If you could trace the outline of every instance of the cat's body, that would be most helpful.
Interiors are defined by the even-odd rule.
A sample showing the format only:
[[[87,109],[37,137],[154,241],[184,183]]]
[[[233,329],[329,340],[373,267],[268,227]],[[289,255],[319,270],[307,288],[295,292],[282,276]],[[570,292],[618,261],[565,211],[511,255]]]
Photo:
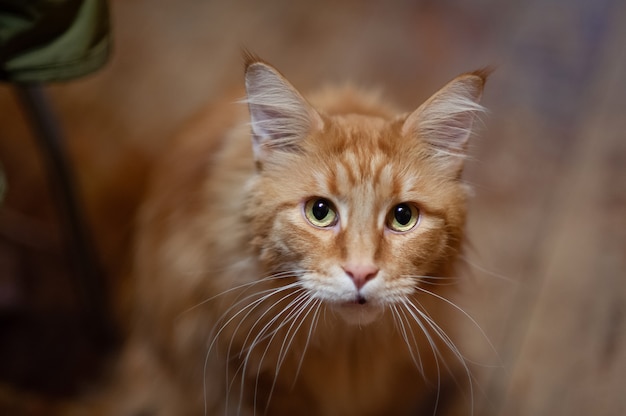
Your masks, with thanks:
[[[329,415],[433,414],[440,393],[457,367],[463,369],[455,379],[462,385],[467,376],[459,353],[450,349],[451,305],[446,299],[455,288],[439,278],[456,277],[453,267],[463,239],[466,191],[459,179],[465,145],[486,75],[480,72],[459,77],[412,114],[398,115],[395,109],[376,98],[350,89],[328,90],[305,101],[271,66],[250,59],[245,70],[249,113],[243,104],[215,105],[188,127],[159,165],[139,220],[135,265],[136,301],[132,333],[120,366],[122,379],[115,382],[119,396],[109,402],[111,414],[190,415],[208,414]]]

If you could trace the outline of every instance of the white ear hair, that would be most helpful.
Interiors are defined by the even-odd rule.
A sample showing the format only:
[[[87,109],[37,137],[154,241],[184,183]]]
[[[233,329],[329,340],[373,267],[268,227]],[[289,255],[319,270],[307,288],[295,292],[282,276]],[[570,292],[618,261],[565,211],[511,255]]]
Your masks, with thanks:
[[[429,144],[442,165],[447,168],[457,171],[461,169],[466,152],[467,143],[470,136],[474,119],[477,113],[484,112],[484,108],[479,103],[488,71],[478,71],[472,73],[459,76],[449,83],[436,93],[409,116],[403,125],[402,132],[404,136],[418,138]]]
[[[280,73],[270,66],[261,62],[253,62],[246,67],[245,81],[247,96],[246,102],[249,108],[254,150],[257,160],[265,160],[271,151],[276,149],[285,150],[291,150],[297,148],[298,142],[309,134],[314,129],[320,129],[324,126],[321,117]]]

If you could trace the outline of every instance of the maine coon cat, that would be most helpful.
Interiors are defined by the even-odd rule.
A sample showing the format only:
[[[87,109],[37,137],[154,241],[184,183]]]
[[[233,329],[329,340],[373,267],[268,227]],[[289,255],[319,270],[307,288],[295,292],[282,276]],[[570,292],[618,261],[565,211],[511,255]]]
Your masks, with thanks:
[[[485,70],[464,74],[451,81],[413,112],[403,114],[374,95],[351,88],[327,89],[305,98],[271,65],[248,56],[245,69],[246,104],[216,104],[200,116],[178,137],[157,169],[139,219],[135,259],[136,301],[132,333],[120,365],[121,374],[114,387],[118,395],[108,403],[110,414],[137,415],[431,415],[444,408],[446,386],[468,382],[468,370],[454,340],[450,278],[456,277],[454,266],[464,239],[467,189],[460,179],[467,147],[486,77]]]

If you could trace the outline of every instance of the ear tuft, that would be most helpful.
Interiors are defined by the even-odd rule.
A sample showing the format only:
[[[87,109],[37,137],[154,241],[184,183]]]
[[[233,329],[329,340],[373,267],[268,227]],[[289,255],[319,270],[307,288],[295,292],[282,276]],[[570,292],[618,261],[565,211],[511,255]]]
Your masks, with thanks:
[[[405,137],[419,138],[431,146],[434,156],[440,159],[443,166],[459,171],[462,167],[463,159],[466,154],[467,143],[471,133],[473,122],[477,114],[486,111],[479,103],[486,79],[490,72],[489,68],[458,76],[436,93],[409,116],[404,123],[402,130]]]
[[[242,52],[242,56],[244,63],[244,67],[246,71],[251,64],[258,63],[262,63],[264,62],[261,58],[251,51],[243,47]]]
[[[303,139],[315,129],[321,129],[323,125],[322,119],[319,115],[284,77],[275,69],[252,55],[249,55],[246,62],[245,81],[247,96],[246,101],[249,108],[254,150],[257,160],[264,160],[275,150],[289,151],[297,148],[299,141]]]

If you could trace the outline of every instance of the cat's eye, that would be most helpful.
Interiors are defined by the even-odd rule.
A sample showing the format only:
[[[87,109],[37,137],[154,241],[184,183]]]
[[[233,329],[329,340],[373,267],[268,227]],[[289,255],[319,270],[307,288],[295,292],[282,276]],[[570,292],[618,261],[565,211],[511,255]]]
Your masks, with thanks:
[[[310,199],[305,203],[304,210],[304,214],[307,219],[313,226],[325,228],[334,226],[337,222],[338,216],[332,203],[324,198],[315,197],[315,198]]]
[[[415,227],[419,220],[420,216],[419,209],[414,204],[408,203],[401,203],[394,206],[389,212],[387,216],[386,223],[387,227],[393,231],[398,232],[406,232]]]

